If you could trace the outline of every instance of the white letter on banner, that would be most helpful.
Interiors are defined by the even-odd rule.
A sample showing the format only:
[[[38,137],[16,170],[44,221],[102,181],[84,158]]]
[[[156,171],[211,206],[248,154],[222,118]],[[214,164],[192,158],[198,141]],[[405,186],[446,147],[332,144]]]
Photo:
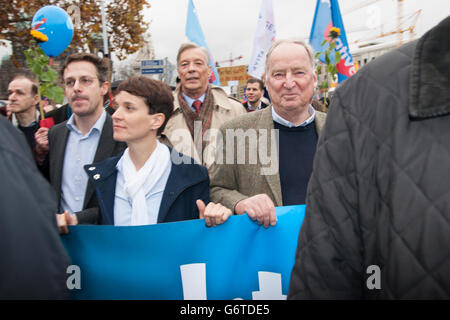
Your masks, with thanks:
[[[281,274],[277,273],[267,272],[258,272],[259,284],[260,291],[252,291],[252,300],[286,300],[287,296],[282,294]]]
[[[206,267],[206,263],[196,263],[192,264],[180,265],[183,292],[184,300],[207,300],[206,285],[206,273],[205,271]]]

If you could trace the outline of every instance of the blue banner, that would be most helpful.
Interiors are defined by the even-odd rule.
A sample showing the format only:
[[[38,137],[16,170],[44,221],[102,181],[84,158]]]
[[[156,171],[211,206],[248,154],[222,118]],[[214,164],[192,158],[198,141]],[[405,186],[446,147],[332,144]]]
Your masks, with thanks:
[[[144,226],[123,227],[82,225],[70,227],[68,235],[62,236],[62,240],[72,260],[72,264],[79,267],[80,289],[72,289],[73,297],[77,299],[147,299],[176,300],[191,299],[228,300],[239,298],[246,300],[273,299],[286,299],[289,287],[290,275],[294,262],[299,230],[304,217],[305,206],[276,207],[277,223],[274,227],[265,228],[252,221],[247,215],[229,217],[227,222],[214,228],[205,226],[204,219]]]

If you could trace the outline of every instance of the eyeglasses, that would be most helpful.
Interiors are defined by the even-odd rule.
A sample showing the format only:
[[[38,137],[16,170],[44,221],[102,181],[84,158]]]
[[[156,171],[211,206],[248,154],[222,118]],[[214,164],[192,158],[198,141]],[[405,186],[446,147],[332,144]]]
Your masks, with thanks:
[[[88,87],[92,85],[95,79],[99,79],[95,77],[92,77],[84,76],[77,79],[69,78],[64,80],[64,85],[69,88],[73,88],[74,87],[77,80],[82,87]]]

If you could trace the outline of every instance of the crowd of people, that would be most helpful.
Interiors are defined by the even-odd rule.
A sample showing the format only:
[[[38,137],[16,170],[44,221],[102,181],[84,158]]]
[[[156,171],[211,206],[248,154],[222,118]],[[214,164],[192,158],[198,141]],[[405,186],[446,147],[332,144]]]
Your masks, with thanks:
[[[306,204],[305,219],[300,232],[296,259],[291,279],[288,299],[397,298],[450,298],[450,276],[446,269],[450,263],[450,129],[449,17],[422,37],[373,61],[337,88],[328,113],[322,112],[313,98],[318,83],[312,47],[302,41],[278,39],[267,52],[263,79],[248,79],[246,87],[248,101],[242,102],[228,96],[222,88],[209,83],[211,68],[207,50],[192,43],[181,44],[177,57],[178,84],[174,91],[162,82],[144,76],[128,78],[114,85],[114,98],[108,99],[107,65],[103,59],[87,52],[69,55],[59,73],[68,104],[47,113],[56,120],[52,128],[39,127],[40,114],[35,107],[39,100],[35,79],[30,72],[19,72],[8,85],[8,107],[12,122],[0,116],[2,173],[1,193],[4,197],[0,226],[11,241],[1,243],[6,255],[2,261],[16,261],[13,253],[19,251],[28,259],[50,259],[52,264],[40,265],[45,271],[22,278],[10,276],[7,285],[0,285],[0,298],[66,298],[64,270],[69,260],[58,239],[58,233],[68,233],[70,225],[93,224],[124,226],[145,225],[201,218],[209,228],[225,223],[230,216],[246,214],[257,223],[268,229],[277,225],[275,206]],[[381,287],[374,291],[366,285],[368,267],[374,265],[381,269]],[[17,262],[0,266],[2,279],[14,274]],[[264,98],[264,88],[269,92],[270,102]],[[22,219],[33,221],[33,228]]]

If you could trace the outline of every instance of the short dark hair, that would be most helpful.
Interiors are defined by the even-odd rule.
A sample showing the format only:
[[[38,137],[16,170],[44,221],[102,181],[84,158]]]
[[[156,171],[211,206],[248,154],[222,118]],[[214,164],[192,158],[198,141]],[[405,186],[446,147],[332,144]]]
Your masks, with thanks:
[[[260,90],[263,90],[264,86],[264,84],[262,80],[255,78],[250,78],[249,80],[248,78],[246,85],[248,85],[250,83],[259,83]]]
[[[163,82],[143,76],[134,76],[120,83],[117,89],[117,94],[123,91],[125,91],[132,95],[144,98],[145,102],[149,109],[149,114],[163,113],[165,117],[165,121],[160,128],[158,128],[157,134],[160,136],[173,112],[174,106],[174,98],[170,86],[169,86]]]
[[[112,82],[110,88],[111,86],[111,90],[113,90],[117,89],[120,84],[123,80],[117,80]]]
[[[84,61],[92,63],[96,67],[97,71],[97,75],[100,83],[103,83],[107,81],[108,66],[105,60],[96,55],[89,53],[75,53],[68,56],[65,61],[60,72],[60,76],[63,81],[64,72],[67,67],[70,63],[80,61]]]
[[[16,79],[24,78],[27,79],[32,82],[31,92],[33,96],[38,94],[37,78],[36,77],[34,74],[34,73],[27,69],[20,69],[16,72],[15,72],[10,82],[11,82]]]

